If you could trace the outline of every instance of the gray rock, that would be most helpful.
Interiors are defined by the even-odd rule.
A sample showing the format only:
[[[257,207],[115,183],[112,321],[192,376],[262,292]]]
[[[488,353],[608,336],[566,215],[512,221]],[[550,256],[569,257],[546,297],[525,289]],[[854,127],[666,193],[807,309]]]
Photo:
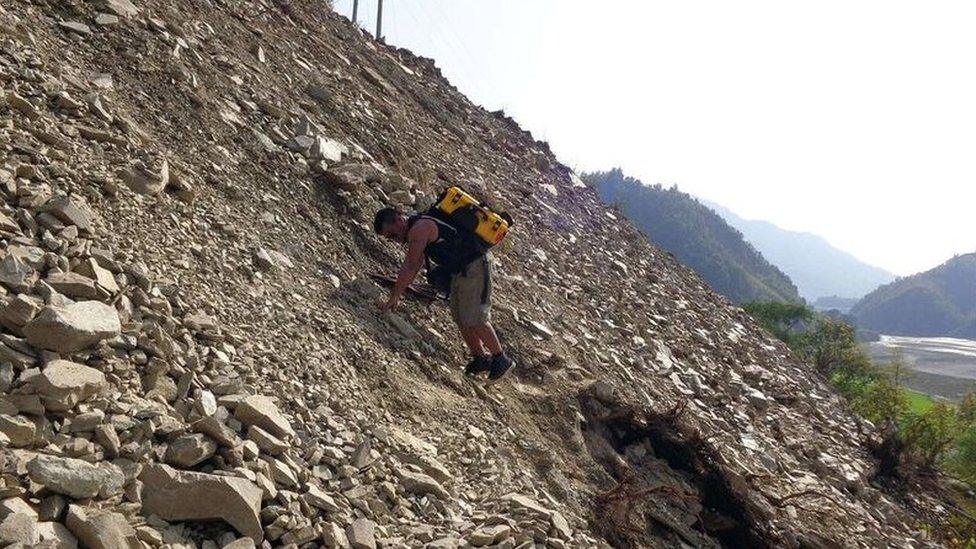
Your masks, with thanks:
[[[290,259],[286,255],[274,250],[268,250],[260,247],[255,253],[255,261],[259,269],[263,271],[269,271],[289,269],[294,266]]]
[[[85,548],[92,549],[136,549],[141,547],[135,531],[122,514],[115,512],[76,505],[69,506],[66,524],[68,529]]]
[[[285,442],[257,426],[258,425],[250,425],[247,433],[248,439],[256,443],[259,448],[263,451],[273,455],[278,455],[288,450],[291,446]]]
[[[94,215],[87,205],[81,199],[71,198],[63,196],[50,200],[45,206],[45,211],[53,215],[62,222],[68,225],[76,225],[80,231],[86,231],[91,228],[94,217]]]
[[[317,136],[314,141],[309,151],[309,157],[313,160],[323,160],[331,162],[340,162],[343,156],[348,154],[348,148],[337,141],[321,136]]]
[[[23,416],[19,415],[12,415],[0,414],[0,433],[6,436],[10,446],[17,448],[29,447],[33,445],[35,438],[36,427],[34,422]]]
[[[228,448],[238,447],[241,443],[240,437],[231,429],[216,417],[208,416],[197,421],[192,424],[192,430],[206,435],[213,439],[219,444]]]
[[[24,329],[28,342],[37,347],[61,353],[71,353],[90,347],[103,340],[113,338],[121,332],[121,326],[118,314],[114,308],[97,301],[84,301],[58,307],[49,306],[42,310]]]
[[[138,194],[149,195],[156,195],[163,191],[169,182],[170,176],[169,171],[168,160],[163,160],[158,172],[151,170],[140,164],[135,165],[133,168],[126,170],[121,173],[121,178],[132,191]]]
[[[60,523],[56,522],[40,522],[37,526],[38,533],[41,541],[41,546],[45,549],[77,549],[78,545],[78,540],[67,527]]]
[[[23,294],[18,294],[7,302],[0,310],[0,324],[20,334],[20,332],[23,326],[30,322],[42,308],[43,303],[39,303],[39,300]]]
[[[38,513],[34,511],[32,507],[23,499],[19,497],[10,497],[1,501],[0,502],[0,521],[12,514],[25,514],[34,516],[38,516]]]
[[[370,440],[366,439],[357,446],[351,458],[352,465],[358,469],[363,469],[369,466],[373,461],[372,450]]]
[[[60,27],[68,31],[81,35],[87,35],[91,34],[91,29],[86,25],[82,23],[71,21],[62,21],[58,23]]]
[[[108,385],[104,374],[93,368],[65,360],[56,360],[51,362],[42,370],[40,374],[31,378],[30,382],[41,399],[46,410],[59,412],[69,410],[79,403],[87,400],[102,392]]]
[[[321,489],[313,485],[310,485],[308,490],[302,497],[310,506],[318,508],[331,513],[338,512],[340,509],[333,498]]]
[[[120,289],[112,273],[108,270],[104,268],[93,258],[89,258],[78,265],[76,272],[90,279],[94,280],[98,287],[110,294],[114,294],[119,293]]]
[[[8,105],[14,110],[19,112],[31,120],[36,120],[42,115],[33,104],[21,96],[13,92],[11,92],[6,95]]]
[[[133,17],[139,14],[139,9],[129,0],[103,0],[104,7],[114,14],[120,17]]]
[[[216,453],[217,443],[202,434],[192,434],[179,437],[168,446],[164,458],[166,462],[179,467],[184,468],[192,467],[210,458]]]
[[[20,227],[18,223],[4,214],[0,212],[0,231],[8,232],[13,233],[20,233]]]
[[[96,25],[101,26],[113,26],[118,24],[120,19],[117,15],[102,13],[96,14],[95,21]]]
[[[346,529],[346,536],[352,549],[376,549],[375,528],[375,523],[369,519],[363,518],[359,518],[352,522]]]
[[[0,262],[0,283],[14,291],[19,292],[24,292],[28,290],[36,275],[33,269],[22,260],[12,253],[8,253]]]
[[[94,428],[95,441],[103,447],[106,458],[113,458],[119,456],[120,446],[121,442],[113,425],[109,424],[102,424]]]
[[[74,299],[96,299],[102,296],[95,280],[81,274],[74,272],[65,272],[61,273],[54,273],[48,276],[44,281],[48,284],[57,292]]]
[[[332,522],[325,522],[322,529],[322,533],[320,538],[322,543],[326,549],[350,549],[349,541],[346,534],[340,526]]]
[[[142,510],[144,514],[155,514],[164,519],[170,521],[222,519],[257,543],[263,541],[264,535],[259,516],[262,492],[254,483],[242,478],[176,470],[166,465],[147,465],[138,478],[144,483]]]
[[[417,495],[433,495],[442,500],[450,500],[450,494],[436,481],[432,478],[424,474],[406,470],[398,470],[396,473],[400,479],[400,483],[406,492]]]
[[[572,539],[572,530],[569,525],[568,521],[564,518],[562,514],[558,512],[553,512],[550,518],[553,534],[560,539],[567,540]]]
[[[480,547],[494,544],[503,540],[511,534],[511,527],[505,524],[499,524],[491,526],[483,526],[478,528],[469,536],[468,541],[473,547]]]
[[[280,437],[293,437],[295,433],[287,419],[281,413],[272,400],[267,397],[258,395],[247,397],[236,406],[235,413],[235,419],[247,425],[256,425],[275,436]]]
[[[119,493],[125,482],[124,472],[114,464],[104,462],[94,465],[83,460],[40,454],[27,463],[28,474],[33,481],[44,486],[54,492],[77,498],[107,497]]]
[[[0,545],[5,545],[19,543],[23,544],[29,547],[36,545],[40,540],[40,535],[38,531],[38,521],[37,516],[23,513],[14,513],[9,515],[0,522]]]
[[[212,392],[207,390],[202,390],[194,402],[194,409],[203,416],[211,416],[217,412],[218,407],[216,398]]]

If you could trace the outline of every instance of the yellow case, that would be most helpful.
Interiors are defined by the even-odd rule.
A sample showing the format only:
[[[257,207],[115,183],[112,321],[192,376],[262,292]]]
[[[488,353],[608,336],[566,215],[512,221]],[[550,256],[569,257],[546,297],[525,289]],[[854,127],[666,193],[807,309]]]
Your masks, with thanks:
[[[479,222],[474,231],[483,241],[492,246],[499,243],[505,237],[510,225],[498,214],[481,206],[475,198],[458,187],[452,186],[447,191],[444,198],[436,207],[447,214],[451,214],[457,209],[472,205],[476,207],[476,212]]]
[[[482,208],[478,212],[479,223],[476,228],[475,233],[486,242],[491,245],[498,244],[505,236],[509,228],[509,224],[497,213]]]
[[[480,205],[475,198],[458,187],[454,186],[448,189],[443,200],[438,205],[438,209],[448,214],[452,214],[456,210],[471,205],[479,206]]]

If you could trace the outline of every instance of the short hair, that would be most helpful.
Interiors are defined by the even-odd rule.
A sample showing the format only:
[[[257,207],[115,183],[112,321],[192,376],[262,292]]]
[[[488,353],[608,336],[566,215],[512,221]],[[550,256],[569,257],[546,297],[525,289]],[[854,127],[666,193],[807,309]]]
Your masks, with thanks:
[[[391,223],[400,215],[397,209],[390,207],[385,207],[378,211],[375,216],[373,225],[375,233],[380,233],[387,224]]]

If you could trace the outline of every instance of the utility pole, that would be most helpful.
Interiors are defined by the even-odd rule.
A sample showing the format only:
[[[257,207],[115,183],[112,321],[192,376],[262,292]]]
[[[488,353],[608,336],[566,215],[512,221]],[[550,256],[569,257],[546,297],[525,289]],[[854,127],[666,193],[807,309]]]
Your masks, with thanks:
[[[359,0],[353,0],[352,22],[357,23],[358,23],[358,6]]]
[[[382,39],[382,33],[381,35],[382,27],[383,0],[378,0],[377,24],[376,29],[376,33],[375,37],[377,41]]]

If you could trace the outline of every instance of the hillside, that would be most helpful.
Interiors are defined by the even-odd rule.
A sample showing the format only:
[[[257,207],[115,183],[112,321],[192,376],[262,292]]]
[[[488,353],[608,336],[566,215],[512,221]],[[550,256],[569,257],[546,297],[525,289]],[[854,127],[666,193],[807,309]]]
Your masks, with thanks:
[[[633,178],[625,176],[619,168],[606,172],[587,174],[583,180],[595,188],[603,202],[616,208],[637,226],[655,244],[675,255],[677,259],[694,270],[714,289],[736,303],[755,301],[800,301],[796,289],[786,275],[769,263],[748,243],[744,241],[741,234],[695,198],[674,188],[664,189],[660,185],[648,186]]]
[[[475,107],[442,77],[432,61],[372,40],[319,1],[221,0],[46,2],[7,0],[0,5],[0,286],[0,384],[0,546],[115,547],[434,547],[922,547],[934,545],[919,525],[937,523],[941,506],[923,494],[893,497],[870,483],[876,465],[865,449],[870,431],[833,390],[749,318],[609,209],[540,143],[508,117]],[[384,292],[369,275],[393,271],[403,251],[372,233],[371,217],[382,204],[422,202],[450,181],[477,187],[519,221],[505,248],[496,253],[495,324],[521,365],[508,381],[488,389],[462,378],[463,350],[444,306],[406,300],[395,314],[379,315],[376,304]]]
[[[976,339],[976,252],[955,257],[936,268],[904,278],[880,287],[863,298],[852,308],[851,313],[860,327],[890,335],[917,336],[943,336]]]
[[[741,232],[746,240],[751,244],[770,262],[789,276],[804,299],[814,303],[820,298],[859,298],[878,287],[895,279],[894,275],[882,269],[865,263],[847,252],[837,249],[820,236],[809,233],[786,230],[766,221],[745,219],[717,204],[707,203],[731,225]]]

